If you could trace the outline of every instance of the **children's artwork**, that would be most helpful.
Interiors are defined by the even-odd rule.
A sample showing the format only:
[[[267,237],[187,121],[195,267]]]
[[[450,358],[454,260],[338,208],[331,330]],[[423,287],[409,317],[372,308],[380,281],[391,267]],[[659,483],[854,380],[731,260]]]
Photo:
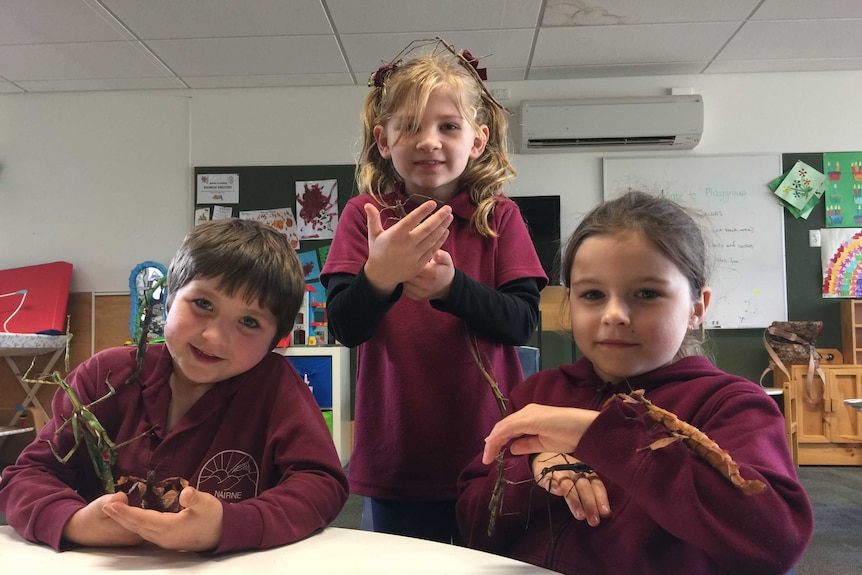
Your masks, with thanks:
[[[826,193],[826,227],[854,228],[862,226],[862,152],[849,152],[845,153],[823,153],[823,160],[824,170],[828,179]]]
[[[299,181],[295,182],[296,192],[297,211],[299,215],[299,238],[303,240],[309,239],[320,240],[333,238],[338,219],[338,198],[337,179],[332,180],[310,181]]]
[[[822,298],[862,298],[862,278],[860,274],[862,270],[862,228],[840,228],[838,229],[821,229],[821,262],[823,275]]]
[[[326,245],[318,248],[318,259],[322,268],[325,264],[330,250],[330,245]]]
[[[320,274],[320,265],[318,262],[317,251],[307,251],[305,252],[299,252],[298,255],[304,274],[306,282],[319,278]]]
[[[816,204],[824,194],[826,187],[826,176],[803,162],[797,161],[792,169],[772,181],[769,185],[781,203],[794,217],[807,219]]]
[[[240,211],[239,215],[240,219],[251,220],[256,220],[271,226],[283,234],[288,240],[294,249],[298,249],[299,245],[299,239],[297,234],[296,223],[292,210],[290,207],[277,209]]]
[[[233,208],[230,206],[215,205],[217,206],[213,206],[213,215],[212,219],[216,220],[231,219],[233,212]]]
[[[209,206],[204,208],[200,208],[195,210],[195,226],[210,220],[210,210]]]

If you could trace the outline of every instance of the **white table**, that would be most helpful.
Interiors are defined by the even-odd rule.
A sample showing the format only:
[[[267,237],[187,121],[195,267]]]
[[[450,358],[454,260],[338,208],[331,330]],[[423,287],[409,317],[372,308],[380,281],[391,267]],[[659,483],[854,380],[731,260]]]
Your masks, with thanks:
[[[0,526],[0,574],[29,573],[75,574],[99,572],[121,572],[125,575],[155,575],[166,573],[223,574],[233,573],[263,575],[292,573],[371,574],[377,575],[390,573],[431,574],[512,575],[552,573],[539,567],[495,555],[461,547],[406,537],[331,527],[300,542],[268,550],[213,556],[163,550],[154,546],[123,548],[83,548],[59,553],[46,546],[25,542],[10,526]]]
[[[844,402],[847,405],[856,409],[861,412],[862,412],[862,399],[845,399]]]

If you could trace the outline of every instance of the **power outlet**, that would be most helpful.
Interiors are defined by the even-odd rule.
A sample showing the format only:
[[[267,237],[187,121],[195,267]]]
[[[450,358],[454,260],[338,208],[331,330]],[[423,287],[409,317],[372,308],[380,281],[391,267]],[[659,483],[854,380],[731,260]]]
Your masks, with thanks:
[[[809,232],[809,247],[821,247],[821,234],[819,229],[810,229]]]

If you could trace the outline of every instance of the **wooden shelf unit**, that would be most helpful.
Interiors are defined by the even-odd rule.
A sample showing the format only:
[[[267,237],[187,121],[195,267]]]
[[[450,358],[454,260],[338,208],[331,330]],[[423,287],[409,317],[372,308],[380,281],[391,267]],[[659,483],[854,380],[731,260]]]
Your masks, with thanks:
[[[841,333],[844,361],[850,364],[858,365],[862,365],[862,299],[842,299],[840,304],[841,306]]]
[[[788,365],[791,375],[790,382],[780,371],[775,374],[780,382],[793,388],[796,396],[795,422],[796,426],[796,446],[799,465],[862,465],[862,413],[843,403],[844,399],[862,397],[862,365],[845,365],[821,366],[827,381],[823,382],[815,372],[814,379],[816,385],[823,385],[823,396],[819,402],[813,404],[806,400],[803,386],[808,370],[808,365]],[[785,417],[792,416],[786,412]]]

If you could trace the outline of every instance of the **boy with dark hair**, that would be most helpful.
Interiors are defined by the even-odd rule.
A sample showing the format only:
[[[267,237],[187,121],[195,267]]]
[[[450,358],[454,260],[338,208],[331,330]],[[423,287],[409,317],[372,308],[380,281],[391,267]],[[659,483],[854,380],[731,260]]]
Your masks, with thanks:
[[[136,366],[134,347],[103,350],[77,367],[67,380],[116,444],[141,436],[116,450],[115,476],[134,476],[158,481],[178,476],[190,481],[178,496],[182,510],[174,514],[133,507],[125,493],[106,494],[83,448],[77,450],[64,465],[51,451],[65,455],[76,445],[72,424],[57,432],[73,412],[67,394],[59,390],[52,403],[53,418],[0,479],[0,508],[9,523],[27,540],[43,542],[59,550],[71,545],[122,546],[148,541],[165,548],[216,552],[267,548],[299,540],[324,527],[337,516],[347,498],[347,482],[323,418],[308,387],[285,358],[270,351],[290,331],[305,291],[301,264],[286,239],[270,227],[251,221],[232,219],[203,223],[188,234],[169,267],[165,344],[149,344],[137,382],[123,385]],[[107,381],[117,389],[114,396],[93,404],[108,393]]]

